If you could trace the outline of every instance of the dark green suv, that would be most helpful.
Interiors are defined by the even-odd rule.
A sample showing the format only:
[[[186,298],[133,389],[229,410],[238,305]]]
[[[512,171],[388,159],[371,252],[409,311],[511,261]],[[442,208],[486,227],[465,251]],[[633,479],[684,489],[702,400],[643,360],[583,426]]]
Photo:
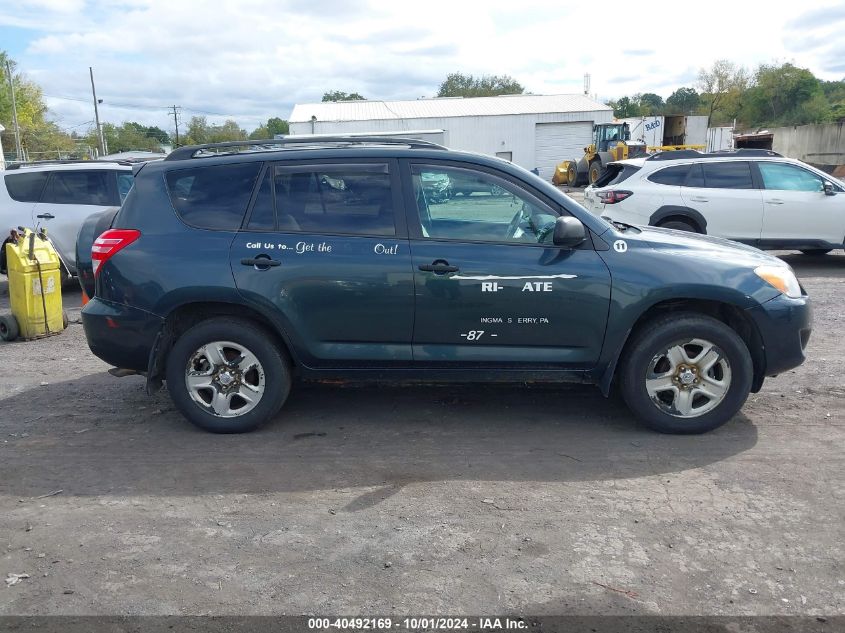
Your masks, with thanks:
[[[90,301],[81,313],[89,345],[97,356],[128,372],[145,373],[151,391],[165,382],[177,407],[193,423],[214,432],[247,432],[272,418],[284,404],[294,379],[559,382],[595,383],[606,395],[616,382],[632,411],[650,427],[663,432],[696,433],[713,429],[730,419],[765,378],[801,364],[811,327],[810,301],[786,263],[755,249],[724,240],[668,230],[611,224],[593,215],[535,175],[500,159],[455,151],[417,140],[373,137],[290,137],[280,140],[179,148],[162,161],[137,167],[133,188],[119,211],[92,217],[80,233],[77,254]],[[462,195],[431,197],[432,183],[481,183]]]

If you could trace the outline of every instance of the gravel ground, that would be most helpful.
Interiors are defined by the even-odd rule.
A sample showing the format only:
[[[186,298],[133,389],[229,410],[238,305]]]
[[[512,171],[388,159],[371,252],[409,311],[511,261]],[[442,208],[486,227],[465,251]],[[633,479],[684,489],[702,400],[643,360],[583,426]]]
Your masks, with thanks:
[[[845,612],[843,440],[845,420],[845,316],[845,254],[815,258],[786,255],[815,302],[815,327],[804,366],[768,381],[734,420],[714,433],[693,437],[662,436],[640,428],[616,398],[605,400],[595,388],[462,387],[340,388],[329,385],[298,385],[279,419],[254,435],[215,436],[193,429],[174,411],[165,393],[147,398],[141,377],[113,378],[87,348],[80,324],[77,292],[65,292],[72,323],[63,335],[31,343],[0,344],[0,575],[29,574],[17,584],[0,588],[0,614],[418,614],[422,613],[831,615]],[[8,306],[5,281],[0,282],[0,310]]]

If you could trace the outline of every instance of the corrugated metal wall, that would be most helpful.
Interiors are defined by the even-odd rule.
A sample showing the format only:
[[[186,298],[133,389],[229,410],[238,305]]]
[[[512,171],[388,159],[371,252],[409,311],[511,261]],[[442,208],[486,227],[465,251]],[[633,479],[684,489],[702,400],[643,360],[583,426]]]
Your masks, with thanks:
[[[530,170],[538,166],[535,139],[535,126],[540,123],[587,122],[612,122],[612,111],[530,114],[431,118],[397,119],[334,122],[330,121],[315,121],[313,133],[385,132],[392,131],[434,129],[445,129],[445,144],[452,149],[477,152],[492,155],[498,152],[511,152],[514,163]],[[312,134],[311,122],[300,123],[290,123],[291,134]],[[551,178],[552,172],[542,174],[544,178]],[[589,142],[588,136],[580,147]],[[569,151],[567,147],[562,147],[561,152]],[[560,161],[566,157],[562,152]]]

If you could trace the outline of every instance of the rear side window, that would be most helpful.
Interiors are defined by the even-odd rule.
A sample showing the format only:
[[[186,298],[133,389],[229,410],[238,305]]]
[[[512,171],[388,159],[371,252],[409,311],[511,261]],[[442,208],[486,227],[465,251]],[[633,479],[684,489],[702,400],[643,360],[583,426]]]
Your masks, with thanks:
[[[679,186],[683,185],[690,171],[690,165],[677,165],[660,170],[650,175],[647,180],[655,183],[670,186]]]
[[[387,165],[366,163],[350,165],[322,165],[300,166],[276,165],[274,173],[274,184],[278,230],[353,235],[395,236],[394,210],[390,176]]]
[[[703,164],[705,188],[734,189],[750,189],[754,188],[751,173],[750,165],[746,162],[723,162],[719,163],[707,163]]]
[[[88,171],[56,171],[52,173],[41,200],[45,203],[107,206],[117,203],[112,195],[113,187],[110,187],[109,179],[114,177],[112,172],[105,170],[92,170]]]
[[[223,230],[237,230],[241,225],[262,163],[253,163],[207,166],[171,171],[166,176],[167,187],[174,207],[182,220],[189,225],[200,228]]]
[[[31,173],[18,173],[5,175],[4,179],[8,193],[13,200],[20,202],[38,202],[48,178],[50,172],[35,172]]]
[[[594,184],[595,187],[602,187],[614,185],[622,182],[626,180],[635,173],[639,171],[640,167],[632,165],[627,165],[609,164],[606,171]]]

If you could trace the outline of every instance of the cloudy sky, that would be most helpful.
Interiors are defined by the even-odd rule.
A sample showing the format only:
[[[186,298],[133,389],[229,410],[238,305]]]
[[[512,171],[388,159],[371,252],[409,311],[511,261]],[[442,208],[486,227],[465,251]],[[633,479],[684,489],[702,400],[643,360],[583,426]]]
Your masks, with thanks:
[[[118,123],[129,119],[173,129],[165,108],[174,104],[182,107],[182,120],[203,114],[216,123],[232,117],[249,131],[271,116],[287,117],[294,103],[318,101],[326,90],[356,91],[371,99],[413,99],[434,94],[448,72],[511,74],[531,92],[547,94],[582,92],[584,72],[592,75],[591,91],[601,100],[639,92],[655,92],[665,97],[681,85],[694,85],[698,69],[723,57],[752,68],[761,62],[792,61],[824,79],[845,78],[845,1],[824,0],[748,2],[734,0],[621,2],[573,2],[433,0],[418,3],[405,0],[214,0],[0,0],[0,47],[18,61],[20,69],[42,86],[53,116],[63,128],[85,130],[93,116],[87,67],[94,67],[102,120]]]

